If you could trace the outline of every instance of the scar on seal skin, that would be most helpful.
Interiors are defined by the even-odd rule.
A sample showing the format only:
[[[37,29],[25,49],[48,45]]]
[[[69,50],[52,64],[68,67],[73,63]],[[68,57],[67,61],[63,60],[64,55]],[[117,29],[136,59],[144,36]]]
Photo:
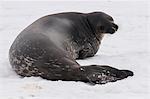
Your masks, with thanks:
[[[105,65],[99,65],[81,66],[74,60],[79,59],[83,59],[94,56],[97,52],[101,43],[102,37],[103,39],[104,34],[111,34],[115,33],[118,29],[118,25],[115,24],[113,18],[105,13],[101,12],[84,13],[72,12],[68,12],[64,13],[61,13],[49,15],[43,17],[37,20],[30,25],[21,32],[17,37],[13,43],[9,51],[9,55],[10,63],[15,72],[19,75],[26,77],[35,76],[39,76],[45,79],[51,80],[76,81],[80,81],[89,83],[94,84],[104,84],[108,82],[114,82],[128,77],[129,76],[133,76],[133,72],[128,70],[121,70]]]

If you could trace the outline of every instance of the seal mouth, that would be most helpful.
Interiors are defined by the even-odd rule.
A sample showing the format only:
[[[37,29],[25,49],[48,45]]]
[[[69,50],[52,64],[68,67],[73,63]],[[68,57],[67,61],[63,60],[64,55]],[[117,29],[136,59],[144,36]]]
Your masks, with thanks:
[[[114,34],[118,29],[118,25],[114,24],[113,25],[110,30],[109,28],[107,32],[107,33]]]
[[[113,27],[111,28],[115,31],[117,31],[117,29]]]
[[[108,33],[113,34],[118,30],[116,28],[112,27],[112,29],[110,29]]]

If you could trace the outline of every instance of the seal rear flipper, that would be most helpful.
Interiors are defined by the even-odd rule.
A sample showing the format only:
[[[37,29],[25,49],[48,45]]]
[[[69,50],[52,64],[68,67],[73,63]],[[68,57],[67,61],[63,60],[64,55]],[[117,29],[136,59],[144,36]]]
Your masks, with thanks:
[[[90,84],[104,84],[110,82],[115,82],[115,81],[123,79],[128,77],[129,76],[133,76],[133,72],[128,70],[120,70],[109,66],[101,65],[92,65],[88,66],[84,66],[80,67],[80,69],[82,73],[87,79]]]

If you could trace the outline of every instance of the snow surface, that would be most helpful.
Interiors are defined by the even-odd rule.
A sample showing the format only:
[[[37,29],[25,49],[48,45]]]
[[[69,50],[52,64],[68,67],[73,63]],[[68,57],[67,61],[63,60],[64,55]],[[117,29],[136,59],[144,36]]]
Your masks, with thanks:
[[[148,99],[150,92],[150,67],[149,63],[150,57],[150,34],[148,34],[148,23],[150,16],[148,13],[148,1],[118,1],[107,0],[99,2],[93,1],[94,2],[87,1],[69,2],[55,2],[57,1],[50,2],[46,1],[36,2],[16,2],[6,1],[0,2],[0,99]],[[97,85],[93,86],[80,82],[51,81],[45,80],[41,78],[35,77],[25,78],[21,78],[14,73],[9,63],[8,58],[8,51],[10,46],[18,34],[26,27],[37,19],[45,15],[51,14],[52,13],[65,12],[67,11],[89,12],[96,11],[103,11],[111,15],[119,25],[119,29],[116,34],[110,35],[106,35],[104,39],[100,49],[95,57],[84,60],[77,60],[81,65],[96,64],[105,64],[113,66],[117,68],[124,69],[128,69],[134,71],[134,76],[123,80],[112,83],[108,83],[104,85]]]

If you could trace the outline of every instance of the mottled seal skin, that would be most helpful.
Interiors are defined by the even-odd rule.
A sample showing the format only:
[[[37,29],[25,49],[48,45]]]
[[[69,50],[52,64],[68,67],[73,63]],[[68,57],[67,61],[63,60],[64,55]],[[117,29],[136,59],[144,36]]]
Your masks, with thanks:
[[[99,65],[81,66],[74,60],[78,59],[82,59],[94,56],[97,52],[101,43],[102,37],[103,39],[104,34],[112,34],[116,32],[118,27],[114,22],[112,17],[102,12],[83,13],[71,12],[67,12],[65,13],[61,13],[45,16],[37,20],[22,31],[17,37],[13,43],[10,49],[9,54],[10,63],[16,73],[24,77],[37,76],[50,80],[78,81],[87,82],[93,84],[104,84],[108,82],[113,82],[118,80],[123,79],[129,76],[133,76],[133,72],[126,70],[120,70],[109,66]]]

